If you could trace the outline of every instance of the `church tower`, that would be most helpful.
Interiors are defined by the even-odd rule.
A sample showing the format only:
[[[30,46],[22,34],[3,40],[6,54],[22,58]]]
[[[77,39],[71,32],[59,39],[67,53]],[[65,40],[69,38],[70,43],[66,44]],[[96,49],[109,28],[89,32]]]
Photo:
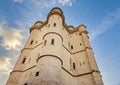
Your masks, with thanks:
[[[88,33],[86,29],[86,26],[82,24],[75,28],[66,24],[64,15],[61,9],[57,7],[54,7],[48,14],[47,18],[45,22],[39,21],[35,22],[35,23],[30,29],[30,36],[21,52],[20,56],[13,70],[10,74],[10,76],[7,82],[7,85],[104,85],[101,77],[100,72],[96,63],[89,41]]]

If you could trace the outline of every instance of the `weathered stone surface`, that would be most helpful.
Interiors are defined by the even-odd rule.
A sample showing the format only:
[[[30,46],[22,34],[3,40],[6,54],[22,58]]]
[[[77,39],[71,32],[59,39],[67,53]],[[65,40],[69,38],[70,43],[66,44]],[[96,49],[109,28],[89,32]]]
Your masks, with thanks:
[[[44,22],[38,21],[31,27],[30,32],[30,36],[26,44],[21,52],[21,54],[12,72],[11,73],[9,78],[7,82],[7,85],[103,85],[103,82],[97,65],[90,45],[86,28],[85,24],[84,26],[83,24],[75,28],[73,26],[69,26],[65,24],[65,19],[63,13],[61,9],[56,7],[51,10],[47,17],[47,20]]]

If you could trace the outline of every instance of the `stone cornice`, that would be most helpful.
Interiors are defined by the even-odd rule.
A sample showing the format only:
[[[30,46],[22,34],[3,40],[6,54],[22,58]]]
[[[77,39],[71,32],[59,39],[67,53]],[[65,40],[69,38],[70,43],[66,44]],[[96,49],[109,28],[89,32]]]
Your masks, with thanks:
[[[86,49],[91,49],[92,51],[92,48],[90,47],[85,47],[85,49],[79,51],[73,52],[71,52],[71,51],[66,48],[68,47],[66,47],[62,44],[63,47],[71,54],[75,54],[81,52],[86,51]],[[43,42],[37,45],[32,48],[23,48],[21,51],[22,54],[23,50],[31,50],[43,44]]]
[[[58,58],[61,62],[61,68],[66,72],[71,75],[71,76],[76,77],[87,75],[92,74],[94,72],[100,73],[100,71],[96,70],[91,70],[91,71],[80,74],[76,74],[72,73],[63,67],[63,62],[60,58],[53,55],[46,55],[48,56],[52,56]],[[24,72],[36,67],[36,65],[33,66],[22,71],[23,70],[15,70],[10,73],[10,75],[15,72]],[[37,61],[41,58],[45,56],[44,54],[43,56],[39,57]],[[101,77],[102,77],[102,76],[101,75]]]
[[[37,66],[35,65],[31,67],[24,70],[13,70],[11,73],[10,71],[10,75],[15,72],[24,72],[33,68]]]
[[[92,74],[94,72],[100,73],[100,71],[96,70],[94,70],[80,74],[74,74],[70,72],[66,69],[63,67],[62,68],[62,69],[72,76],[75,77],[77,77],[87,75]]]
[[[42,44],[44,43],[42,41],[41,43],[37,45],[32,48],[23,48],[21,51],[22,54],[23,50],[28,50],[26,49],[31,50],[41,45]]]
[[[62,44],[62,45],[70,54],[74,54],[79,53],[85,51],[87,50],[85,49],[91,49],[92,51],[92,48],[90,47],[86,47],[82,50],[74,52],[72,52],[69,50]]]

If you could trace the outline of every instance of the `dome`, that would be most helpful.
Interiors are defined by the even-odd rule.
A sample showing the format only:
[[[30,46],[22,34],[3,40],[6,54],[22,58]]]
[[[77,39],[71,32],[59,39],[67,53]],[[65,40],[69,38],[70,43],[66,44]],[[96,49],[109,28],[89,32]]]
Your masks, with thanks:
[[[74,30],[74,28],[71,24],[69,27],[68,25],[68,29],[72,31]]]
[[[84,24],[82,24],[77,27],[82,31],[87,32],[86,27]]]
[[[39,27],[43,25],[43,22],[41,21],[37,21],[34,25],[34,26]]]
[[[56,7],[54,7],[51,11],[51,13],[58,13],[63,14],[63,12],[60,8]]]

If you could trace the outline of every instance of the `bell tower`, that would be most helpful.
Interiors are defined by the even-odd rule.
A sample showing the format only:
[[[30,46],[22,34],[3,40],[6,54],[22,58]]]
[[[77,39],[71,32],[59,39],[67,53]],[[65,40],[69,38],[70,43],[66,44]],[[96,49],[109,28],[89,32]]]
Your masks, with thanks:
[[[7,82],[7,85],[104,85],[102,80],[101,75],[94,57],[90,44],[87,29],[86,31],[86,26],[82,24],[77,27],[76,28],[72,26],[65,23],[65,18],[63,12],[60,8],[56,7],[55,6],[48,14],[47,18],[45,22],[39,21],[35,22],[35,23],[30,29],[30,35],[23,49],[22,50],[20,55],[17,61],[15,66],[10,74],[9,78]]]

